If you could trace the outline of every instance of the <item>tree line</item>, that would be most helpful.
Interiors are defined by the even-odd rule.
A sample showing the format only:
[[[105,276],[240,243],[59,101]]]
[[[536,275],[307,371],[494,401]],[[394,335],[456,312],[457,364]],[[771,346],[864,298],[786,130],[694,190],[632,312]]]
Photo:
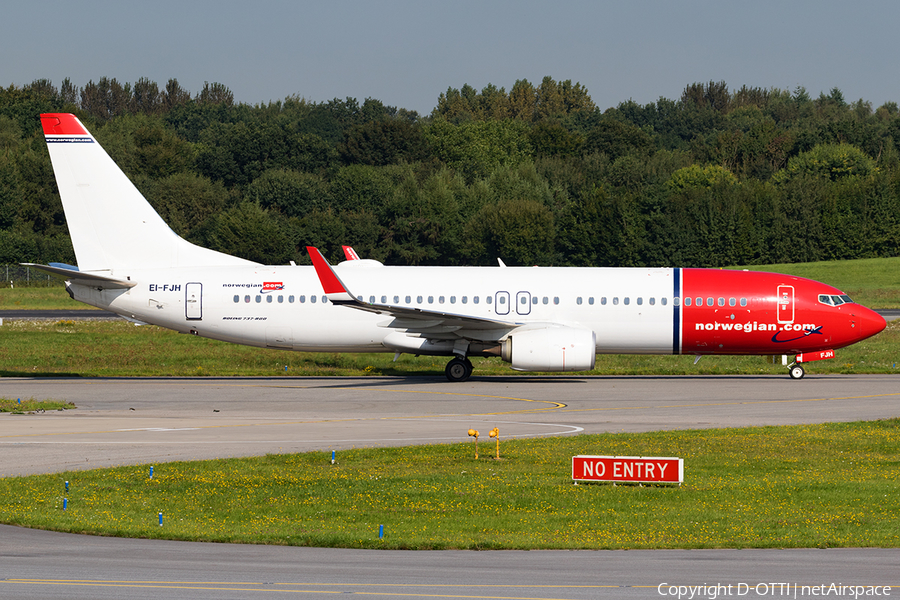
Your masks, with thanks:
[[[544,78],[538,86],[521,79],[511,87],[449,88],[428,116],[368,98],[311,102],[297,95],[262,105],[237,104],[227,86],[210,82],[193,95],[173,79],[161,87],[145,78],[129,85],[106,77],[79,88],[67,79],[58,87],[46,80],[0,89],[0,262],[75,262],[38,117],[41,112],[75,112],[177,234],[201,245],[268,264],[307,263],[304,246],[317,245],[333,260],[341,259],[341,244],[352,244],[362,256],[392,264],[489,265],[501,257],[507,264],[598,266],[716,266],[896,256],[900,239],[900,155],[894,142],[900,132],[900,111],[893,101],[876,108],[864,100],[848,102],[837,87],[814,98],[805,91],[742,87],[732,92],[724,81],[686,85],[681,97],[642,105],[630,100],[601,111],[581,84]]]

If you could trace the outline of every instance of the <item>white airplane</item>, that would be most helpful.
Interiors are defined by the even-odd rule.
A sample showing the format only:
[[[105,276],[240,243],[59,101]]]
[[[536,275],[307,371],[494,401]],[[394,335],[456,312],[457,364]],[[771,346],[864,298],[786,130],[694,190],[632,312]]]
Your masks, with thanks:
[[[246,345],[302,351],[406,353],[452,357],[445,370],[449,381],[464,381],[472,374],[471,356],[499,356],[518,371],[588,371],[594,367],[596,353],[665,354],[796,355],[788,371],[797,380],[805,374],[802,363],[833,357],[834,350],[873,336],[885,328],[884,319],[831,286],[798,277],[770,273],[686,268],[591,268],[499,267],[391,267],[344,249],[348,260],[332,267],[316,248],[308,247],[314,266],[267,266],[196,246],[173,232],[73,114],[43,114],[41,118],[78,265],[32,265],[64,278],[71,298],[130,319],[204,337]]]

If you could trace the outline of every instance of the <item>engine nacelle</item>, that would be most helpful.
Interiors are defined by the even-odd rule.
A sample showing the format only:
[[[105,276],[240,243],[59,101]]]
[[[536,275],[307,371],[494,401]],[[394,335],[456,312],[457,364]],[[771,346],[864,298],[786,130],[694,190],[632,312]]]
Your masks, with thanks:
[[[596,336],[592,330],[567,327],[549,327],[540,329],[529,329],[513,332],[502,342],[501,356],[504,361],[512,363],[513,370],[528,371],[588,371],[594,368],[596,356]]]

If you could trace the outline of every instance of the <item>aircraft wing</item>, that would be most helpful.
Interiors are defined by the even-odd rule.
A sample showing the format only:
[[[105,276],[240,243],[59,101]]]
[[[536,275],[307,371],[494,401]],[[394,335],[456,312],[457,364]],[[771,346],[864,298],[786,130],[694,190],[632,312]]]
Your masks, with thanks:
[[[314,247],[306,247],[326,295],[333,304],[345,306],[359,310],[394,317],[380,326],[405,330],[409,333],[417,333],[429,339],[454,339],[465,338],[485,341],[498,340],[508,333],[524,324],[516,321],[495,319],[403,306],[365,302],[351,293],[318,249]]]
[[[71,283],[99,289],[125,289],[134,287],[136,283],[90,272],[85,272],[79,271],[76,267],[69,265],[64,265],[54,266],[31,263],[20,263],[24,266],[28,266],[62,278]]]

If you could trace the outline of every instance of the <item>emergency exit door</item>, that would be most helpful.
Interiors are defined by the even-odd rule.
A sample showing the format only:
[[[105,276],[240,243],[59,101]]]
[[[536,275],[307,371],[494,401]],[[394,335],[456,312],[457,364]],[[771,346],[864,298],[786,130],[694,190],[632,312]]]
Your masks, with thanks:
[[[186,283],[185,311],[187,320],[202,320],[202,283]]]

